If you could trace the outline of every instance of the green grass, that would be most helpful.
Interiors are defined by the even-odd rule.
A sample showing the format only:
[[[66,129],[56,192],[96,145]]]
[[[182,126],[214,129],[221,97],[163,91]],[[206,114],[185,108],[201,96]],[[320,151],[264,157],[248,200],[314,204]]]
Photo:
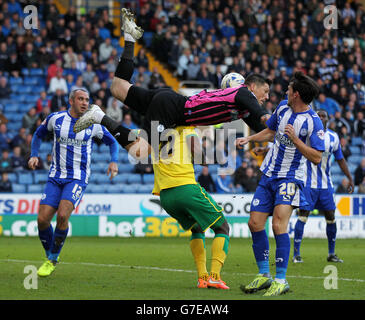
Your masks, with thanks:
[[[24,267],[28,265],[40,266],[44,255],[38,238],[0,237],[0,299],[65,299],[172,300],[200,300],[205,299],[234,300],[265,299],[262,292],[251,295],[243,294],[239,288],[240,284],[246,284],[252,280],[257,271],[251,247],[251,239],[231,239],[228,257],[221,276],[231,288],[231,290],[219,290],[197,289],[195,267],[190,250],[188,238],[91,238],[71,237],[67,239],[61,255],[61,262],[49,278],[38,278],[38,289],[25,290],[23,282],[25,278]],[[274,298],[279,300],[292,299],[365,299],[365,240],[357,239],[337,240],[336,251],[344,260],[344,264],[333,264],[338,270],[338,289],[326,290],[324,286],[324,278],[329,275],[324,273],[324,268],[330,264],[326,261],[327,251],[327,240],[304,239],[302,247],[303,264],[293,264],[290,260],[287,274],[291,290],[288,294]],[[271,271],[275,274],[274,256],[275,244],[271,238],[270,242],[271,252]],[[209,270],[210,258],[211,239],[206,239]]]

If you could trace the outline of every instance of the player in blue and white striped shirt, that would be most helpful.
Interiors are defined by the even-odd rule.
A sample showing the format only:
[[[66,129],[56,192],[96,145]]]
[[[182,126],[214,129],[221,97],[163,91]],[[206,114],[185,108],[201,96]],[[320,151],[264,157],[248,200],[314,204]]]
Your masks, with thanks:
[[[335,245],[337,229],[335,218],[335,211],[336,207],[334,199],[334,190],[330,172],[332,159],[331,158],[332,154],[349,181],[348,193],[352,193],[354,189],[354,184],[349,170],[346,161],[343,156],[338,135],[332,131],[326,128],[324,138],[325,144],[325,150],[323,153],[321,161],[317,166],[306,160],[305,167],[304,191],[308,205],[300,208],[298,219],[295,226],[294,235],[294,253],[293,262],[298,263],[303,262],[299,252],[305,224],[311,211],[318,208],[325,217],[326,221],[326,233],[328,240],[328,254],[327,261],[332,262],[343,262],[343,260],[339,259],[335,253]],[[327,126],[328,116],[326,110],[319,110],[318,115],[322,122],[325,129]]]
[[[39,276],[48,276],[54,271],[59,255],[68,232],[68,221],[71,214],[80,201],[86,188],[90,174],[91,153],[93,146],[93,138],[99,138],[106,144],[110,146],[111,161],[108,168],[107,173],[112,178],[117,174],[118,168],[117,164],[119,145],[112,135],[101,125],[96,124],[76,134],[72,130],[78,118],[88,110],[89,102],[89,95],[87,91],[78,89],[71,92],[69,102],[71,106],[69,110],[50,114],[37,129],[33,137],[31,148],[31,157],[28,164],[31,169],[36,169],[38,162],[38,153],[41,142],[48,132],[53,132],[53,141],[52,162],[47,183],[41,199],[37,222],[38,222],[39,237],[46,252],[47,260],[38,271]],[[50,222],[57,211],[57,223],[54,232]]]
[[[288,99],[280,103],[266,124],[268,128],[254,135],[244,138],[237,139],[237,145],[241,146],[251,141],[256,142],[274,141],[273,146],[267,154],[261,167],[263,175],[251,203],[249,226],[252,236],[254,253],[259,272],[255,279],[249,284],[240,288],[245,292],[250,293],[267,288],[266,296],[280,295],[288,291],[289,286],[286,280],[286,274],[290,251],[290,240],[287,232],[288,222],[294,208],[298,207],[302,204],[306,204],[303,192],[304,166],[306,159],[316,164],[320,162],[324,146],[324,131],[323,126],[318,116],[309,105],[319,92],[317,84],[310,78],[297,71],[291,80],[288,89]],[[272,225],[276,243],[276,276],[273,282],[269,269],[269,244],[265,228],[267,217],[273,214]]]

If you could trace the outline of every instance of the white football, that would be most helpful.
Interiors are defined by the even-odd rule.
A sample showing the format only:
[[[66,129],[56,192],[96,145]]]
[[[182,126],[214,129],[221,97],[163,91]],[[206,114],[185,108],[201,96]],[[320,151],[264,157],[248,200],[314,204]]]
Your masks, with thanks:
[[[221,89],[231,88],[236,87],[245,83],[245,79],[241,74],[237,73],[227,73],[223,78],[221,82]]]

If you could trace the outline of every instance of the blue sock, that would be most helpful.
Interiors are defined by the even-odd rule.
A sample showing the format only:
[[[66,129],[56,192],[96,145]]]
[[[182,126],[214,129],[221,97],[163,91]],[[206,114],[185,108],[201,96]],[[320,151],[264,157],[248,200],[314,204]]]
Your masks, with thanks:
[[[257,265],[259,269],[259,274],[269,273],[269,243],[267,235],[265,230],[261,230],[263,231],[256,232],[252,232],[252,238],[253,242],[252,246]]]
[[[276,278],[281,279],[285,279],[286,277],[286,273],[289,259],[290,251],[290,241],[288,233],[283,233],[285,234],[275,235],[276,245]]]
[[[326,228],[326,233],[328,241],[328,253],[330,254],[334,254],[335,252],[335,248],[337,229],[336,222],[334,223],[327,223]]]
[[[52,245],[53,233],[53,229],[52,225],[49,225],[49,227],[43,230],[40,230],[38,227],[38,234],[42,244],[45,250],[47,257],[49,256],[51,247]]]
[[[56,227],[55,229],[53,238],[52,243],[51,252],[48,258],[53,261],[57,261],[58,257],[66,239],[67,235],[69,229],[61,230]]]
[[[305,224],[306,223],[298,219],[295,225],[294,232],[294,256],[300,255],[300,249],[301,243],[303,236],[303,235]]]

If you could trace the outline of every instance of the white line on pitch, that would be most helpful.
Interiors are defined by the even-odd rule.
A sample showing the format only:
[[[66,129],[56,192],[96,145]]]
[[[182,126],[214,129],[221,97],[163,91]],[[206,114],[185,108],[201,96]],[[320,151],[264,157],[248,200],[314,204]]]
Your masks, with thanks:
[[[62,262],[59,264],[70,265],[82,265],[86,266],[105,267],[110,267],[126,269],[137,269],[150,270],[163,271],[176,272],[195,273],[197,270],[174,269],[170,268],[166,268],[146,266],[129,266],[114,264],[100,264],[88,262]],[[2,262],[25,263],[42,263],[43,261],[26,260],[8,259],[0,259],[0,263]],[[323,279],[326,277],[305,276],[295,275],[287,275],[288,278],[316,279]],[[365,280],[363,279],[339,278],[337,280],[356,282],[365,282]],[[243,276],[253,276],[258,275],[255,273],[251,274],[247,273],[227,272],[223,273],[230,273],[234,275]]]

